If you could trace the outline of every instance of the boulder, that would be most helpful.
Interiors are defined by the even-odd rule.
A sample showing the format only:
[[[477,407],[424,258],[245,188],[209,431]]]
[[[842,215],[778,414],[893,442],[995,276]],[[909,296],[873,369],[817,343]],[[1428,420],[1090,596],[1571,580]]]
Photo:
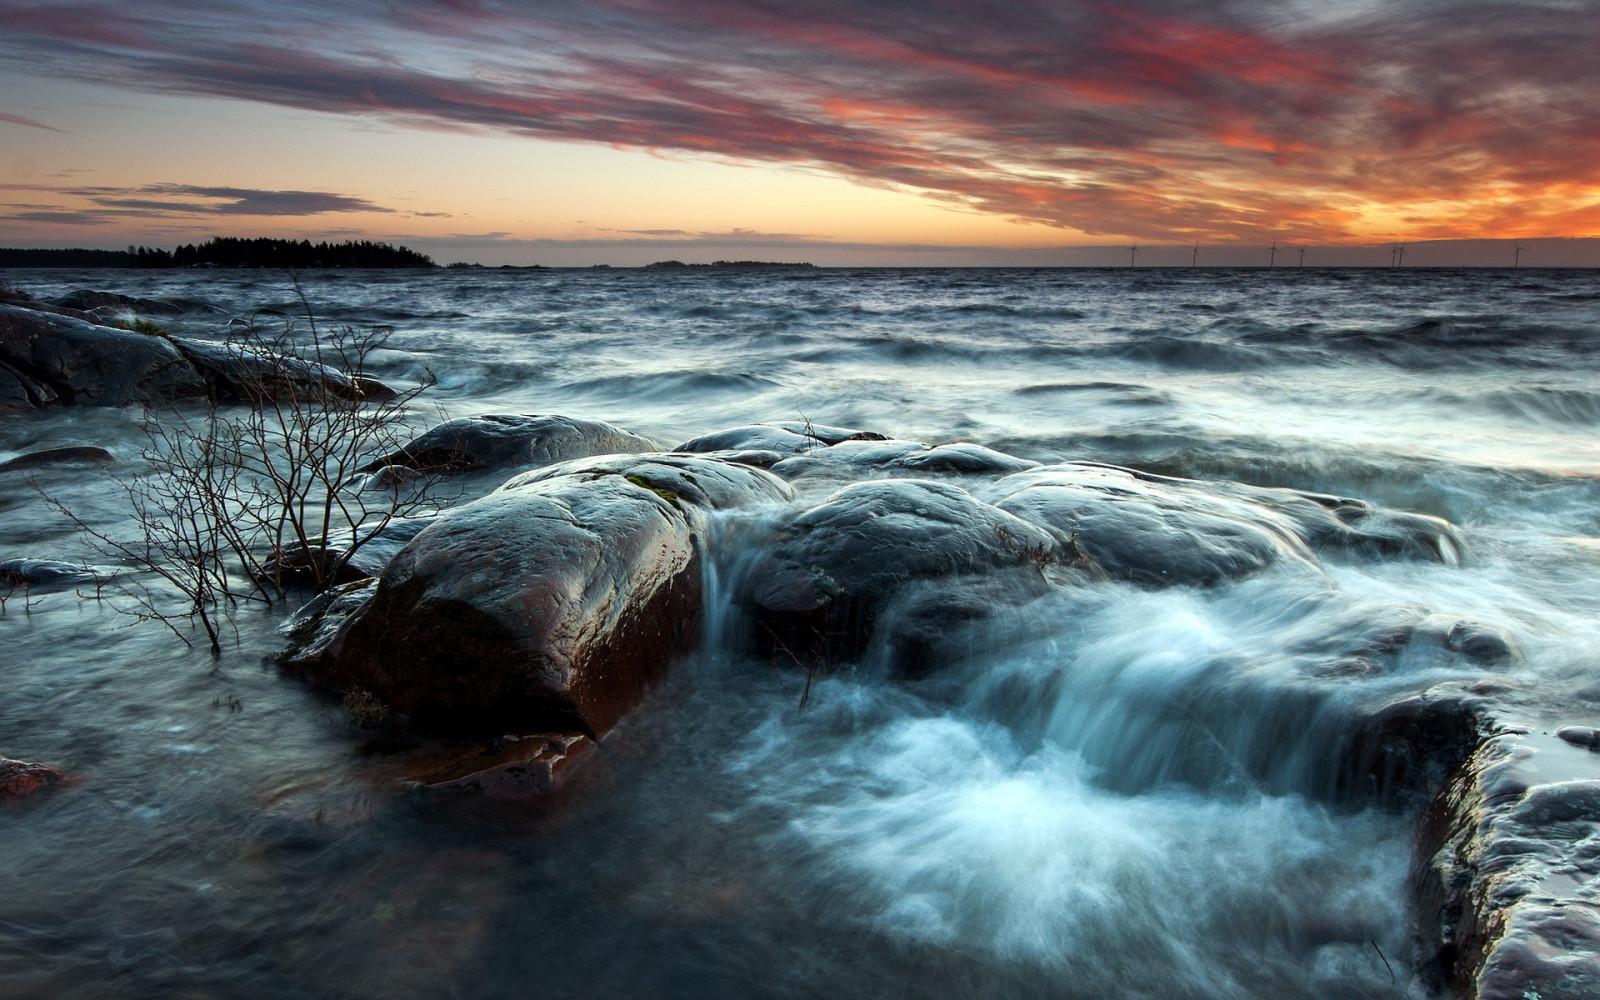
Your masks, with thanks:
[[[501,491],[515,490],[525,485],[570,476],[590,478],[620,476],[659,495],[681,510],[700,511],[723,510],[786,502],[794,497],[793,489],[783,480],[761,468],[704,455],[665,453],[645,453],[626,455],[609,455],[571,460],[515,476],[500,487]]]
[[[378,401],[394,398],[397,392],[379,380],[364,375],[351,375],[325,365],[291,356],[267,356],[236,345],[212,343],[176,338],[168,338],[205,381],[213,398],[223,402],[261,403],[274,400],[314,402],[328,397],[356,401]]]
[[[1038,578],[1046,565],[1072,561],[1073,551],[1044,530],[981,501],[960,487],[934,481],[893,479],[854,484],[839,491],[820,504],[793,516],[779,527],[769,550],[749,569],[745,588],[758,626],[776,647],[805,664],[825,663],[858,655],[873,633],[880,608],[905,585],[913,581],[1007,573]]]
[[[1324,552],[1366,553],[1378,556],[1398,556],[1451,563],[1458,562],[1465,546],[1456,528],[1444,519],[1425,514],[1379,507],[1356,498],[1222,481],[1203,481],[1163,476],[1132,469],[1084,462],[1069,464],[1074,467],[1105,469],[1123,474],[1142,483],[1182,491],[1198,491],[1219,498],[1230,499],[1270,510],[1291,524],[1296,535],[1311,548]]]
[[[980,445],[964,442],[933,446],[911,441],[852,439],[790,457],[771,467],[774,473],[788,479],[818,476],[852,476],[858,479],[863,473],[887,471],[920,474],[987,475],[1009,475],[1038,467],[1039,463],[1011,456]]]
[[[657,445],[645,438],[605,422],[555,415],[511,414],[488,414],[451,420],[432,429],[395,452],[371,462],[360,471],[374,473],[397,467],[424,473],[454,473],[536,467],[593,455],[655,451]]]
[[[103,579],[96,571],[86,566],[55,561],[21,558],[0,562],[0,587],[8,595],[16,590],[54,590],[65,589],[84,584],[98,583]]]
[[[691,453],[746,450],[778,452],[787,455],[803,454],[846,441],[888,441],[888,436],[874,432],[812,424],[803,420],[741,426],[705,435],[679,445],[673,451]]]
[[[700,597],[699,563],[690,522],[681,505],[621,475],[565,476],[515,486],[446,512],[407,543],[384,570],[371,595],[323,644],[286,658],[285,664],[336,690],[363,689],[425,727],[476,732],[576,731],[598,738],[640,702],[673,658],[697,640]]]
[[[1091,563],[1112,577],[1149,585],[1212,584],[1283,564],[1315,572],[1315,557],[1298,535],[1292,522],[1270,509],[1206,490],[1204,484],[1179,481],[1156,482],[1126,469],[1071,463],[1041,468],[1002,479],[983,492],[1000,509],[1049,530],[1063,542],[1071,540]]]
[[[50,301],[57,307],[82,311],[128,312],[146,315],[179,315],[187,311],[180,303],[130,296],[112,292],[81,289]]]
[[[115,458],[107,449],[90,446],[77,446],[49,449],[28,453],[0,463],[0,473],[33,470],[51,466],[115,462]]]
[[[53,402],[62,405],[119,405],[204,397],[208,389],[202,377],[171,342],[164,338],[98,326],[68,317],[0,304],[0,362],[48,391],[53,399],[38,399],[35,405]]]
[[[63,772],[44,764],[31,763],[0,757],[0,804],[5,804],[31,796],[69,780]]]

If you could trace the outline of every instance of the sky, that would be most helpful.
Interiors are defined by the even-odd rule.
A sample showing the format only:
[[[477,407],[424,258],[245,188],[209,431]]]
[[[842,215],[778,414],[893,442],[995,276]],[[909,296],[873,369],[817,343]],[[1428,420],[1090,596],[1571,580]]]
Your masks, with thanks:
[[[1389,264],[1404,243],[1406,265],[1511,264],[1514,240],[1526,265],[1600,264],[1600,0],[959,0],[210,0],[0,0],[0,246],[172,246],[221,234],[387,240],[451,261],[566,265],[730,258],[845,264],[1294,264]]]

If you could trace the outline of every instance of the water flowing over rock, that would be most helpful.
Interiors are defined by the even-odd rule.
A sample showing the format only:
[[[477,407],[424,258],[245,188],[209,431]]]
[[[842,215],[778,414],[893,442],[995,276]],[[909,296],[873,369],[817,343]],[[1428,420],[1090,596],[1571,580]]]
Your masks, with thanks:
[[[749,450],[778,452],[789,455],[803,454],[847,441],[884,441],[888,436],[875,432],[813,424],[802,421],[785,421],[776,423],[747,425],[707,434],[683,443],[671,450],[678,452],[701,452]]]
[[[1038,577],[1046,565],[1071,560],[1073,553],[1043,530],[983,502],[957,486],[925,480],[883,480],[852,485],[782,523],[769,553],[752,569],[750,599],[761,628],[796,658],[829,661],[854,655],[871,635],[880,607],[907,582],[1013,571],[1024,577]]]
[[[654,451],[658,447],[648,439],[605,422],[557,415],[517,414],[489,414],[448,421],[432,429],[395,452],[369,463],[362,471],[372,474],[393,467],[420,473],[456,473],[480,471],[526,469],[594,455]]]
[[[964,442],[935,446],[909,441],[848,439],[829,446],[790,457],[772,467],[773,472],[788,479],[808,477],[860,478],[865,472],[890,471],[915,475],[943,474],[976,476],[1012,474],[1038,467],[1039,463],[1014,457],[980,445]]]

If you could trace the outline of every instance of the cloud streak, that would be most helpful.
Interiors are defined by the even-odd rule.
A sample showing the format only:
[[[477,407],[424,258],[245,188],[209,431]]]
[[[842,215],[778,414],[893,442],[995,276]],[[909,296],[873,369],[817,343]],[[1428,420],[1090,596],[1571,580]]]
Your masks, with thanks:
[[[1419,0],[1403,4],[1301,0],[980,1],[976,0],[532,0],[424,0],[399,6],[372,0],[211,4],[0,1],[0,60],[35,72],[155,91],[246,100],[435,128],[476,130],[795,166],[913,190],[955,206],[1100,236],[1212,240],[1275,234],[1292,240],[1600,233],[1600,59],[1600,5],[1593,0]],[[272,200],[216,188],[191,190],[215,211],[273,208]]]

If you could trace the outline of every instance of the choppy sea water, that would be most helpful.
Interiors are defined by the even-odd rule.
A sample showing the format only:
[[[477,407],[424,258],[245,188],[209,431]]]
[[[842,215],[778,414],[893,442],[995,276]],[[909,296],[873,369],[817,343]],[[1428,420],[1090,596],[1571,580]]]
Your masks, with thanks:
[[[709,614],[704,652],[678,665],[664,690],[614,734],[553,807],[505,809],[391,794],[386,762],[332,704],[262,662],[277,649],[276,613],[246,610],[221,661],[70,591],[10,600],[0,623],[0,752],[77,772],[78,786],[1,817],[0,993],[7,996],[494,997],[527,995],[660,996],[1420,997],[1407,884],[1416,805],[1331,803],[1293,775],[1314,773],[1319,744],[1285,739],[1272,783],[1226,766],[1231,733],[1160,725],[1161,711],[1200,698],[1220,661],[1267,675],[1299,669],[1307,647],[1401,604],[1469,617],[1508,631],[1523,661],[1492,673],[1536,723],[1595,722],[1600,552],[1600,276],[1582,271],[867,270],[662,272],[600,270],[307,273],[299,279],[318,322],[393,328],[377,374],[399,382],[437,376],[418,421],[494,411],[601,417],[669,445],[727,425],[801,418],[937,443],[966,439],[1039,461],[1090,459],[1178,475],[1312,489],[1437,514],[1462,526],[1468,550],[1460,565],[1352,558],[1327,561],[1325,581],[1258,578],[1205,589],[1103,585],[1007,618],[1010,633],[926,682],[891,681],[868,660],[816,681],[802,709],[796,677],[744,656],[728,612]],[[228,318],[303,312],[288,276],[267,272],[40,272],[5,276],[39,298],[84,288],[205,301],[218,311],[158,321],[187,336],[223,336]],[[105,445],[120,457],[113,468],[46,470],[37,483],[108,527],[125,517],[115,477],[138,472],[136,414],[78,409],[0,424],[0,459],[46,446]],[[102,561],[18,479],[0,482],[0,556]],[[1491,670],[1450,658],[1421,658],[1379,676],[1349,678],[1350,698],[1395,695]],[[738,570],[747,526],[732,518],[711,538],[711,593]]]

